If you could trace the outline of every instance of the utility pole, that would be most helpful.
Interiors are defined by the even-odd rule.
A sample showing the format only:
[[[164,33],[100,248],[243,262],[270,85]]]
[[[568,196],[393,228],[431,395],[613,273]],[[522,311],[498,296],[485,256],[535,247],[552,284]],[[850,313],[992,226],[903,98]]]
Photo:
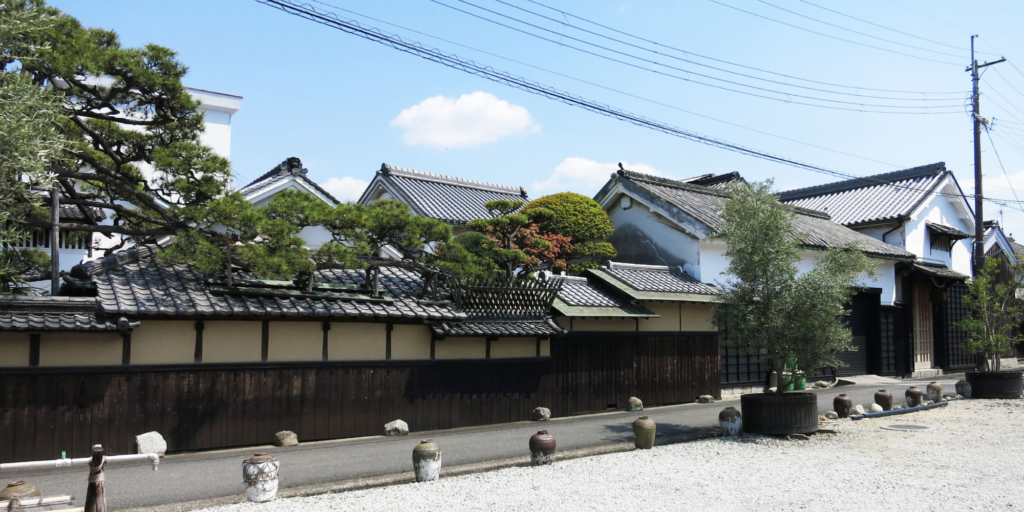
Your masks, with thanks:
[[[50,235],[51,275],[51,296],[58,296],[60,289],[60,263],[59,258],[60,254],[59,239],[60,230],[59,226],[60,214],[60,202],[58,184],[54,181],[51,191],[51,230]]]
[[[984,223],[981,152],[981,125],[983,120],[980,114],[979,69],[1006,61],[1005,57],[996,61],[979,64],[975,57],[974,42],[978,35],[971,35],[971,65],[964,70],[972,73],[973,89],[972,99],[973,107],[974,154],[975,196],[975,217],[974,264],[975,276],[984,265]]]

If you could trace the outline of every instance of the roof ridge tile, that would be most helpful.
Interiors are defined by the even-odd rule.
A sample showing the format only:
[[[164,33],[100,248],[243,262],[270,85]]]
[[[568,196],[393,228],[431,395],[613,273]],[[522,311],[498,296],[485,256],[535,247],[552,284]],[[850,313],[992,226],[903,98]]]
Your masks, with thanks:
[[[520,186],[512,186],[463,178],[428,172],[383,163],[377,174],[393,175],[453,185],[505,193],[521,194],[524,198],[527,196],[525,189]]]

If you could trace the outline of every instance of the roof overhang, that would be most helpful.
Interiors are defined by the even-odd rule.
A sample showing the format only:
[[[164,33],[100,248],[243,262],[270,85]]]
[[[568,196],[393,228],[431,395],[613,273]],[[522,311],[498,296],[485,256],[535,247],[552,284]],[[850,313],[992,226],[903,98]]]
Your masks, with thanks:
[[[637,301],[658,301],[677,302],[700,303],[716,303],[720,301],[720,297],[716,295],[711,295],[690,293],[637,290],[615,277],[602,272],[588,269],[588,275],[597,279],[617,292]]]
[[[659,315],[642,306],[637,305],[623,306],[576,306],[570,305],[561,299],[556,297],[552,308],[559,314],[566,317],[575,318],[661,318]]]
[[[336,199],[323,193],[318,187],[314,186],[306,179],[295,176],[288,176],[264,187],[260,187],[244,196],[250,203],[257,203],[289,188],[297,188],[302,191],[317,197],[329,205],[334,206],[341,204]]]
[[[633,200],[641,203],[652,212],[666,219],[683,232],[699,239],[704,239],[712,235],[712,228],[692,217],[658,196],[628,179],[620,179],[614,175],[594,198],[597,203],[607,212],[613,208],[621,196],[628,196]]]

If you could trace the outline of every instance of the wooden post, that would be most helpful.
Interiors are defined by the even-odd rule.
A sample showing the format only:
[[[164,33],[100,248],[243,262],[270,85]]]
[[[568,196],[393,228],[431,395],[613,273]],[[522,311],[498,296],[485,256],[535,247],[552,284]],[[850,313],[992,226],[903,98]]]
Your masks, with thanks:
[[[92,458],[89,464],[90,468],[88,480],[88,485],[85,506],[85,512],[107,512],[104,490],[104,477],[103,468],[106,462],[103,452],[102,445],[97,444],[92,447],[93,452]]]

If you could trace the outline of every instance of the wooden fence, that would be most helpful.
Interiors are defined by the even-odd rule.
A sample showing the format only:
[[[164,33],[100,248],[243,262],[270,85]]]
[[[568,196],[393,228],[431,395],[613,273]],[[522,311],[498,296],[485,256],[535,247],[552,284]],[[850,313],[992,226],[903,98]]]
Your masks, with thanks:
[[[0,377],[0,462],[53,459],[66,452],[69,457],[88,456],[92,444],[104,444],[108,454],[134,453],[134,436],[154,429],[164,435],[173,452],[271,443],[277,430],[293,430],[302,441],[344,438],[381,434],[384,423],[401,417],[416,431],[441,429],[527,420],[534,407],[547,406],[555,417],[624,407],[629,396],[640,396],[647,406],[691,402],[700,394],[719,395],[718,346],[715,334],[587,333],[552,341],[552,358],[503,360],[334,363],[202,365],[5,370]]]

